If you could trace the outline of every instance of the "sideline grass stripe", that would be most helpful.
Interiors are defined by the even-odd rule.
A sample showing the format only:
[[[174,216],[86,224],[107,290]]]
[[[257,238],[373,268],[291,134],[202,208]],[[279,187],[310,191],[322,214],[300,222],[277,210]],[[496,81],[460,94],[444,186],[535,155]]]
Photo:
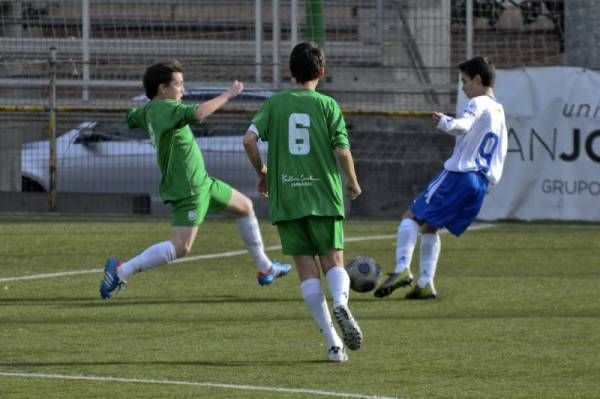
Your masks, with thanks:
[[[66,272],[48,273],[24,276],[0,278],[0,283],[17,281],[42,279],[77,275],[99,273],[103,271],[102,267],[101,268],[90,269]],[[225,252],[199,255],[177,259],[170,263],[180,263],[206,259],[210,259],[226,257],[240,256],[249,253],[245,248],[244,250],[230,251]],[[345,243],[354,242],[376,240],[394,239],[397,235],[373,235],[375,236],[351,237],[344,239]],[[481,224],[470,227],[469,230],[477,230],[494,226],[490,224]],[[281,244],[264,248],[267,252],[281,249]],[[443,234],[447,233],[446,229],[439,232]]]
[[[251,391],[278,392],[296,394],[307,394],[316,396],[335,397],[353,398],[360,399],[399,399],[396,397],[374,396],[355,393],[334,392],[328,391],[308,389],[301,389],[274,387],[246,385],[188,381],[170,380],[163,380],[132,378],[125,378],[105,376],[52,374],[40,373],[4,372],[0,371],[0,376],[7,377],[65,380],[112,382],[165,385],[191,386]]]
[[[100,268],[98,269],[90,269],[74,271],[66,272],[49,273],[39,274],[27,276],[11,277],[5,278],[0,278],[0,282],[7,282],[27,280],[43,279],[50,278],[85,274],[98,273],[104,270]]]
[[[89,269],[66,272],[46,273],[27,276],[0,278],[0,283],[17,281],[41,279],[87,274],[98,273],[103,272],[103,268],[96,268],[94,269]],[[244,250],[230,251],[225,252],[199,255],[182,258],[177,259],[170,263],[180,263],[200,260],[238,256],[249,253],[245,248]],[[351,242],[372,240],[390,239],[396,237],[393,235],[379,235],[381,236],[359,237],[349,238],[344,241],[346,242]],[[267,252],[281,249],[281,245],[274,246],[270,246],[265,248]]]

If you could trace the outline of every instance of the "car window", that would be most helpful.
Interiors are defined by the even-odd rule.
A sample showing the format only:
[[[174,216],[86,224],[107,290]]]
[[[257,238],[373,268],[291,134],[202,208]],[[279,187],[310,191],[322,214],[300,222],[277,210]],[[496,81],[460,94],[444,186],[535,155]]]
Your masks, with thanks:
[[[190,126],[195,137],[218,137],[237,136],[241,137],[246,131],[249,122],[246,118],[242,123],[234,118],[219,118],[214,116],[206,120],[201,123]],[[239,104],[257,109],[273,94],[273,91],[256,88],[246,88],[242,93],[232,100],[232,105]],[[227,90],[227,87],[201,87],[199,88],[186,88],[183,96],[182,101],[189,104],[200,103],[212,99]],[[133,98],[134,101],[139,101],[146,102],[150,100],[143,94]]]
[[[227,89],[224,88],[216,88],[212,89],[194,89],[186,90],[182,98],[183,101],[200,102],[209,100],[217,96]],[[232,100],[233,102],[254,103],[258,103],[260,104],[272,95],[271,91],[256,89],[246,89],[239,95]]]
[[[211,99],[217,96],[227,90],[227,87],[205,87],[203,88],[196,88],[186,89],[182,98],[182,101],[187,102],[203,102]],[[260,105],[274,93],[272,91],[260,89],[250,89],[246,88],[243,92],[231,101],[235,103],[252,104]],[[142,94],[133,98],[134,101],[140,101],[145,102],[149,101],[146,95]]]
[[[142,141],[149,140],[148,134],[142,129],[138,128],[134,129],[130,129],[125,122],[98,122],[92,127],[84,127],[79,129],[79,134],[74,141],[74,144],[107,142],[130,141]],[[234,136],[241,136],[243,132],[234,124],[226,121],[211,122],[205,121],[203,123],[190,126],[195,137],[211,137]]]
[[[78,136],[74,142],[76,144],[85,142],[86,143],[100,142],[119,141],[137,141],[150,140],[148,135],[143,129],[129,129],[125,122],[107,122],[99,121],[92,127],[81,128]]]
[[[241,137],[245,132],[248,126],[245,122],[242,127],[237,121],[223,119],[225,120],[209,121],[205,120],[200,124],[191,126],[195,137],[214,137],[237,136]]]

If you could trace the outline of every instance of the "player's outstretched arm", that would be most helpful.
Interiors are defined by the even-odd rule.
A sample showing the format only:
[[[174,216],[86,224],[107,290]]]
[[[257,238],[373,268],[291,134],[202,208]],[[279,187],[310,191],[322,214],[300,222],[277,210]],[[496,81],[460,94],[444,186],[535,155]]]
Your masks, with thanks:
[[[335,149],[336,157],[343,171],[347,178],[347,186],[346,188],[348,196],[353,200],[357,198],[362,192],[362,190],[358,182],[355,170],[353,158],[351,152],[348,148],[339,148],[339,147]]]
[[[459,135],[466,134],[471,128],[475,120],[475,115],[466,111],[460,118],[455,118],[451,117],[439,112],[433,112],[432,115],[432,120],[435,126],[439,129],[447,133],[454,135]]]
[[[198,108],[196,112],[196,119],[200,121],[205,119],[221,107],[231,99],[235,97],[244,90],[244,85],[242,82],[235,80],[230,88],[218,96],[209,100],[199,104]]]

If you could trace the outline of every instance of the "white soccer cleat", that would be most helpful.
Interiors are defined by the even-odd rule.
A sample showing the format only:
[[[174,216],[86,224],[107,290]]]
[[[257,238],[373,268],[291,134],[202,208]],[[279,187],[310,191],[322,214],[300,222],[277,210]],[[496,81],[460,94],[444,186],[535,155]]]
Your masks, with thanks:
[[[328,358],[329,362],[334,362],[338,363],[340,362],[344,362],[348,360],[348,357],[343,347],[335,346],[333,346],[329,348],[328,353]]]

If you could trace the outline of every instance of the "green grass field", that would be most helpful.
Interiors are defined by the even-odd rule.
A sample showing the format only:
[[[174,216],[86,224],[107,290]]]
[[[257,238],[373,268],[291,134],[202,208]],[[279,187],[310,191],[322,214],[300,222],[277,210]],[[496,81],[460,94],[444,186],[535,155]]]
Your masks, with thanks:
[[[0,217],[0,398],[326,398],[330,397],[467,398],[599,398],[600,390],[600,224],[502,224],[464,234],[461,238],[442,235],[442,250],[437,277],[438,301],[404,301],[402,289],[383,301],[368,294],[351,294],[350,305],[366,336],[361,350],[349,353],[349,363],[331,364],[326,361],[326,347],[300,296],[297,277],[294,273],[270,287],[257,286],[254,265],[248,255],[201,259],[169,265],[130,278],[128,290],[107,302],[98,298],[99,270],[109,254],[127,258],[169,235],[169,221],[162,219],[26,217]],[[345,257],[368,253],[390,272],[392,267],[397,222],[350,221],[346,225],[346,237],[391,236],[348,242]],[[200,230],[192,256],[243,249],[233,221],[227,219],[209,220]],[[263,229],[266,246],[279,244],[275,228],[265,223]],[[21,280],[11,278],[85,270],[89,273]],[[269,254],[279,260],[291,260],[275,250]],[[411,269],[418,271],[417,256]]]

